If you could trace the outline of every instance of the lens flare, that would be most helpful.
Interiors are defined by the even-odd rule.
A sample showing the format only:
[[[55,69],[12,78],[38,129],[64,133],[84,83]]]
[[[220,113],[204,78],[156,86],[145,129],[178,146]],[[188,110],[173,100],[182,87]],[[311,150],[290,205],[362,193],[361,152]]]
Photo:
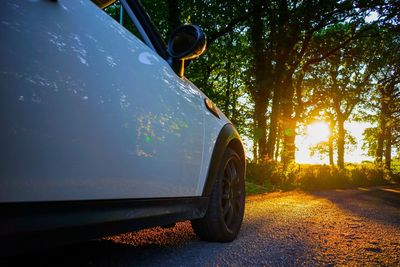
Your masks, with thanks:
[[[329,138],[331,133],[329,127],[327,123],[322,121],[317,121],[307,126],[307,136],[311,144],[315,144],[328,141]]]

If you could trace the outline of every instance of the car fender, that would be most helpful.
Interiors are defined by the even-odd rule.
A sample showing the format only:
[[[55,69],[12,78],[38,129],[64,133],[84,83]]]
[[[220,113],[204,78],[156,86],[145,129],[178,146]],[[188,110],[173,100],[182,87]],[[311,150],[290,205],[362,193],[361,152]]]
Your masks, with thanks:
[[[217,138],[214,146],[210,164],[208,169],[207,178],[203,189],[202,196],[209,197],[211,193],[214,184],[218,177],[218,170],[223,157],[224,153],[228,147],[232,148],[237,152],[241,159],[244,168],[245,170],[245,155],[242,142],[240,138],[239,134],[235,128],[231,123],[226,123],[222,128]]]

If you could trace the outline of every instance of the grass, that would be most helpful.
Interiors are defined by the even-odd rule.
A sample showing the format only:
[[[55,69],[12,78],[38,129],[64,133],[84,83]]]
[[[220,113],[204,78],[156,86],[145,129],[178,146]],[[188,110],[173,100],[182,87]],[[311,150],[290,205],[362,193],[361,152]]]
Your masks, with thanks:
[[[245,181],[245,187],[246,195],[251,195],[260,194],[273,191],[273,188],[255,184],[255,183]]]

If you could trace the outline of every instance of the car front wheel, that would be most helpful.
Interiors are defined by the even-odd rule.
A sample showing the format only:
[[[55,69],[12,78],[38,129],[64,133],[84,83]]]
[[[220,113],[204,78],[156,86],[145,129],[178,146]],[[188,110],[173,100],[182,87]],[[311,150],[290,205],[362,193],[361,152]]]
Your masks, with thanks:
[[[225,152],[222,160],[219,166],[218,176],[213,186],[213,189],[210,197],[209,204],[205,217],[192,221],[192,226],[196,234],[202,239],[207,241],[222,242],[229,242],[235,239],[240,229],[243,220],[245,200],[244,177],[244,164],[236,152],[232,149],[228,148]]]

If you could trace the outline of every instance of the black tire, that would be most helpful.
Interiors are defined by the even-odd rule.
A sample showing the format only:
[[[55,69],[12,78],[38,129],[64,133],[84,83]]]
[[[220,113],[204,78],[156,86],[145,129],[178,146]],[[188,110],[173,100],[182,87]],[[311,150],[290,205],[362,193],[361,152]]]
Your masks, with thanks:
[[[208,208],[205,217],[200,219],[192,220],[192,226],[196,234],[203,240],[217,242],[229,242],[234,240],[238,235],[242,222],[244,213],[245,199],[244,174],[244,164],[236,152],[232,149],[228,148],[225,152],[222,160],[219,166],[218,175],[213,187],[209,202]]]

